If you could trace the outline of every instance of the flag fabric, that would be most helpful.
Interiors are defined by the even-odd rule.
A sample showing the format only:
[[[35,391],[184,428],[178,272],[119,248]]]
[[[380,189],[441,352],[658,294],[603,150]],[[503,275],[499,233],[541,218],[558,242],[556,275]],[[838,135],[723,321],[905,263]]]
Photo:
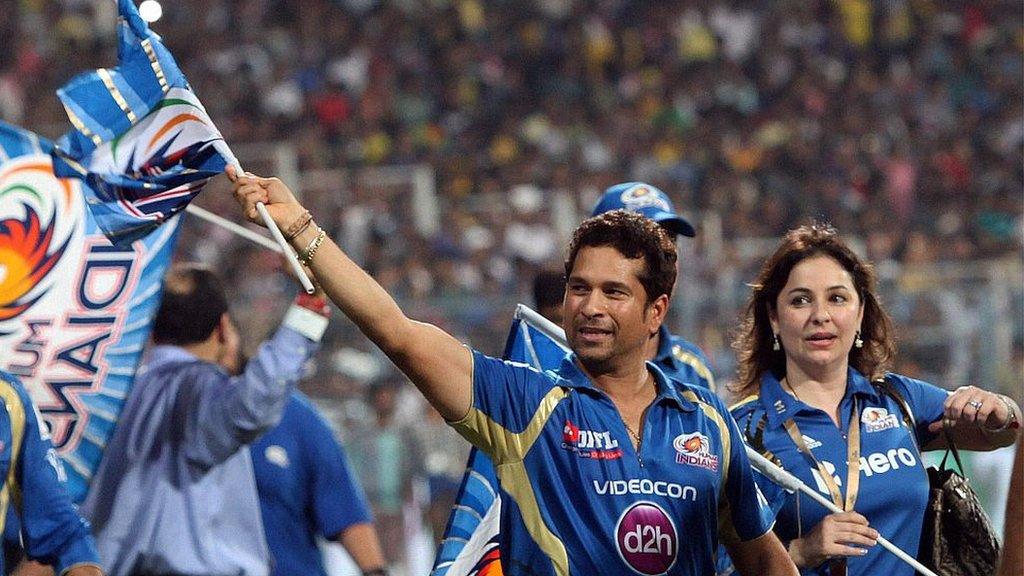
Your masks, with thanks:
[[[502,574],[500,560],[502,545],[500,530],[501,502],[497,476],[490,458],[475,447],[471,451],[465,474],[436,557],[431,576],[497,576]],[[523,319],[518,317],[513,320],[503,358],[525,363],[541,370],[556,369],[568,350]]]
[[[80,178],[87,183],[83,190],[96,222],[114,244],[124,245],[141,238],[188,205],[210,178],[222,172],[226,166],[237,162],[168,50],[140,16],[132,0],[118,0],[119,20],[118,67],[80,74],[57,91],[74,128],[59,141],[54,153],[54,165],[59,176]]]
[[[63,459],[67,485],[74,501],[81,502],[129,391],[160,298],[163,276],[169,265],[177,233],[177,218],[142,240],[128,246],[113,246],[85,206],[81,180],[59,178],[53,170],[52,143],[31,133],[0,122],[0,368],[20,376],[45,422],[58,455]]]

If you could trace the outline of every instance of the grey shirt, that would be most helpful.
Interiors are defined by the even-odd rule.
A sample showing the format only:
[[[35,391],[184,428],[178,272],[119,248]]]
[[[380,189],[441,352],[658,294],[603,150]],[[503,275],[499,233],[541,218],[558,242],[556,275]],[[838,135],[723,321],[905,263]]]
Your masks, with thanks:
[[[103,566],[109,576],[143,572],[216,575],[267,575],[270,564],[250,457],[246,445],[279,422],[290,393],[318,344],[285,324],[270,340],[264,342],[241,376],[231,377],[218,366],[199,360],[180,347],[155,346],[140,370],[81,511],[92,522]]]

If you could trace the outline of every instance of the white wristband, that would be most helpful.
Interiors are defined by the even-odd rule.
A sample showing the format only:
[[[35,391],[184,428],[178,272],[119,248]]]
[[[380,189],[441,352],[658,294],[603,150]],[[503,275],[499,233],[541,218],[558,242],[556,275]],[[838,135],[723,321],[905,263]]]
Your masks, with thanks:
[[[327,317],[294,303],[289,309],[286,314],[283,321],[283,325],[301,334],[315,342],[320,341],[327,327],[329,320]]]

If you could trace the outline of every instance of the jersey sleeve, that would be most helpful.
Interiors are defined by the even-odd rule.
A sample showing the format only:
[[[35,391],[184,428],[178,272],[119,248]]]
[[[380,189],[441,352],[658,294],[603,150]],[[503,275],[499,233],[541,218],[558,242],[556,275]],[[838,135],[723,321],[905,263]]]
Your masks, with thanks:
[[[330,540],[334,540],[345,529],[352,525],[372,522],[372,516],[364,491],[352,473],[344,450],[327,424],[313,407],[300,401],[309,423],[304,443],[311,453],[313,511],[317,528],[321,535]]]
[[[564,389],[556,385],[555,377],[538,371],[524,364],[496,359],[474,351],[473,386],[473,400],[468,414],[461,420],[449,423],[466,439],[489,455],[496,464],[519,461],[524,457],[556,405],[566,394]]]
[[[722,541],[728,543],[753,540],[767,533],[772,527],[774,515],[768,500],[759,487],[758,477],[761,483],[768,482],[764,476],[756,475],[747,455],[743,436],[732,416],[716,397],[715,406],[723,413],[729,437],[729,452],[726,456],[729,463],[722,501],[719,506],[719,536]]]
[[[919,446],[926,446],[938,435],[929,431],[928,426],[932,423],[941,419],[944,412],[944,403],[948,396],[949,392],[935,385],[919,380],[890,373],[889,378],[903,395],[910,407],[914,420],[916,438]]]
[[[65,474],[59,457],[50,442],[48,432],[26,391],[20,389],[19,394],[24,412],[24,432],[15,472],[17,488],[21,495],[15,502],[20,521],[23,544],[28,557],[53,566],[58,575],[77,565],[99,565],[99,557],[88,524],[78,513],[63,485]]]

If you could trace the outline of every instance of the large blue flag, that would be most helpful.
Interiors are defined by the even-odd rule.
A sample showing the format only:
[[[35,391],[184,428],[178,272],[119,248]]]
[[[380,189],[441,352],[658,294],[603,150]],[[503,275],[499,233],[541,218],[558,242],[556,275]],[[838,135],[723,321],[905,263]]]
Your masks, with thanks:
[[[501,500],[496,473],[489,457],[474,447],[471,451],[466,472],[435,560],[432,576],[497,576],[502,574],[500,559],[502,544],[500,529]],[[522,315],[537,315],[520,304],[510,330],[504,354],[505,359],[526,363],[540,370],[556,369],[569,350],[524,319]]]
[[[57,91],[74,129],[58,141],[54,165],[60,176],[81,178],[89,185],[84,190],[88,205],[101,229],[118,246],[141,238],[188,205],[210,178],[222,172],[226,165],[236,163],[224,140],[158,35],[150,30],[131,0],[117,0],[120,18],[119,28],[118,67],[81,74]]]
[[[31,133],[0,122],[0,367],[21,377],[45,423],[58,454],[63,460],[68,487],[75,502],[82,500],[128,393],[160,299],[163,276],[170,262],[178,228],[176,219],[141,241],[125,247],[112,246],[85,205],[81,181],[55,176],[51,153],[53,144]]]

